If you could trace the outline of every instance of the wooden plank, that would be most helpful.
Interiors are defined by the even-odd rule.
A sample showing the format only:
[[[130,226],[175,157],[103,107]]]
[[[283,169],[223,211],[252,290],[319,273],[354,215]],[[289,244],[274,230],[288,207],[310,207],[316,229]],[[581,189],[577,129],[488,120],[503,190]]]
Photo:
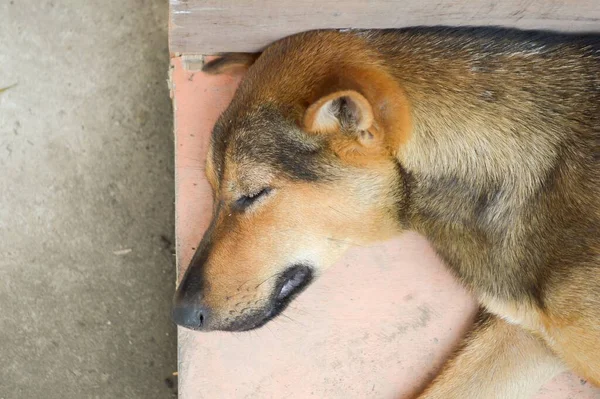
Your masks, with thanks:
[[[171,52],[207,54],[226,51],[240,52],[257,51],[277,39],[298,32],[315,29],[332,28],[395,28],[419,25],[497,25],[530,29],[534,28],[568,31],[600,31],[600,0],[361,0],[170,0],[171,8],[170,33]]]

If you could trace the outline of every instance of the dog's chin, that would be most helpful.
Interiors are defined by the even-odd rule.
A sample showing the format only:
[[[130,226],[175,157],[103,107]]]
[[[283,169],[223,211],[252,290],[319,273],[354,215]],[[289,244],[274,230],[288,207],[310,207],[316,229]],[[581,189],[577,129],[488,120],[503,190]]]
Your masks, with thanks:
[[[224,331],[238,332],[254,330],[263,326],[281,314],[287,307],[313,280],[313,273],[312,268],[306,265],[294,265],[281,274],[276,283],[270,300],[264,308],[258,310],[253,313],[243,317],[237,318],[231,323],[218,329]]]

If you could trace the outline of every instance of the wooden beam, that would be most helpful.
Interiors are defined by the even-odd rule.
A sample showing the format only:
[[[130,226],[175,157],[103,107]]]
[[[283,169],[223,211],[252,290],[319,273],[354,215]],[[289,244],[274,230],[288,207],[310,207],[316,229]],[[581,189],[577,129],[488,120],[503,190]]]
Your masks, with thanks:
[[[600,31],[600,0],[291,0],[170,0],[170,44],[172,52],[183,53],[213,54],[217,52],[250,52],[259,50],[277,39],[302,31],[327,28],[395,28],[419,25],[497,25],[530,29],[549,29],[567,31]]]

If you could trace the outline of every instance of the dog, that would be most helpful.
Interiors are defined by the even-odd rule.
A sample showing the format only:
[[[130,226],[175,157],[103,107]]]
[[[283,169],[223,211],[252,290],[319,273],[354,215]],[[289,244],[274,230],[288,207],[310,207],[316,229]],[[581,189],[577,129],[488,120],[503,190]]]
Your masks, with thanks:
[[[410,229],[424,235],[453,274],[476,298],[481,307],[473,329],[436,378],[419,394],[419,398],[525,398],[535,393],[542,383],[567,367],[592,383],[600,386],[600,76],[600,34],[575,34],[482,27],[416,27],[390,30],[324,30],[301,33],[279,40],[258,54],[226,54],[204,65],[205,73],[246,73],[233,99],[214,127],[205,172],[214,191],[213,218],[174,296],[173,319],[178,325],[196,330],[246,331],[260,327],[281,313],[292,300],[351,246],[383,241]]]

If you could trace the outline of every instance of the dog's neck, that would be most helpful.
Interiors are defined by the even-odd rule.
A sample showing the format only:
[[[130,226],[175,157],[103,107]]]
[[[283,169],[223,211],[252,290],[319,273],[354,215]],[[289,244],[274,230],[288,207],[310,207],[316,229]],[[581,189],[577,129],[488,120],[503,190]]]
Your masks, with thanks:
[[[475,188],[482,189],[487,186],[501,187],[520,195],[529,195],[539,187],[540,181],[552,167],[556,159],[558,146],[551,135],[542,135],[530,134],[529,127],[523,124],[518,124],[501,114],[491,120],[498,121],[493,125],[486,124],[482,114],[491,111],[476,108],[477,104],[472,104],[472,113],[461,115],[458,110],[464,111],[467,106],[455,107],[445,102],[428,99],[423,101],[411,100],[412,128],[409,141],[398,149],[397,158],[410,171],[429,179],[452,179]]]
[[[483,278],[479,275],[482,265],[494,270],[503,270],[504,275],[511,276],[512,268],[526,261],[527,248],[522,248],[531,227],[526,209],[543,186],[558,161],[560,143],[551,130],[557,128],[539,120],[531,120],[533,112],[513,108],[514,103],[506,101],[488,102],[485,93],[452,86],[451,79],[426,70],[404,70],[398,66],[398,74],[411,74],[411,79],[398,78],[410,104],[412,123],[410,139],[398,149],[397,159],[411,177],[411,200],[408,227],[426,236],[446,263],[469,286],[492,295],[508,296],[504,291],[509,285],[492,273]]]

